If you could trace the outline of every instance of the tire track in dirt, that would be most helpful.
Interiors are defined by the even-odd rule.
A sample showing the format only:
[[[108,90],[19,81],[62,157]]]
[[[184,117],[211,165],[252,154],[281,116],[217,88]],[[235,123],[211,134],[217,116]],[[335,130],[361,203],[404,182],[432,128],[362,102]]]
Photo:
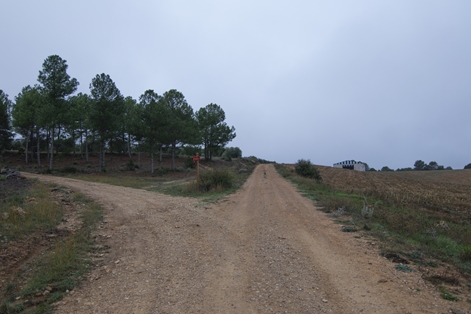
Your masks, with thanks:
[[[394,270],[393,264],[379,256],[377,245],[371,245],[372,240],[354,238],[352,234],[340,233],[340,228],[314,206],[310,200],[301,196],[292,185],[280,177],[272,165],[259,165],[241,190],[210,205],[189,198],[173,197],[146,191],[49,176],[26,175],[68,186],[89,196],[102,204],[106,212],[106,228],[97,230],[97,235],[112,248],[104,260],[99,262],[87,281],[57,305],[57,313],[447,313],[451,306],[440,298],[436,290],[421,279],[419,273],[401,273]]]

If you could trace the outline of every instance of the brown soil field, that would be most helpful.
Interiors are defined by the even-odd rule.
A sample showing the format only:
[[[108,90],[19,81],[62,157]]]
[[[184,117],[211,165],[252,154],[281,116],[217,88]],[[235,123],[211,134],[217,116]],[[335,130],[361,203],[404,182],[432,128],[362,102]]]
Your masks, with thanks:
[[[414,171],[368,172],[351,171],[337,168],[318,166],[323,178],[324,183],[336,189],[348,192],[373,196],[378,196],[394,204],[405,204],[420,209],[424,208],[430,210],[435,210],[460,219],[471,219],[471,170]]]

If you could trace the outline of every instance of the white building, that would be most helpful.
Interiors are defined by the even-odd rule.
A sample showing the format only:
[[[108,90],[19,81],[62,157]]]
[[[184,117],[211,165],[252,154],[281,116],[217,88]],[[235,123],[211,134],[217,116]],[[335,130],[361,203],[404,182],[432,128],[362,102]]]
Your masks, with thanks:
[[[341,168],[354,170],[361,171],[366,171],[366,168],[364,163],[353,161],[355,160],[347,160],[342,162],[336,163],[332,166],[336,168]]]

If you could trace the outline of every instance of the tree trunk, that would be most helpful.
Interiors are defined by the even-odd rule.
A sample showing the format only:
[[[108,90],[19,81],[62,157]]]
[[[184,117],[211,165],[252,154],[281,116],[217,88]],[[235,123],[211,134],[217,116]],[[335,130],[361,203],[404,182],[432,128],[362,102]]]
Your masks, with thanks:
[[[60,140],[61,128],[59,124],[57,135],[57,141],[59,142]],[[57,144],[55,148],[56,150],[56,154],[60,154],[59,153],[58,149],[59,147]]]
[[[105,153],[106,153],[104,145],[103,144],[102,157],[102,167],[104,171],[105,169]]]
[[[102,157],[103,145],[103,141],[100,142],[99,158],[99,172],[102,172]]]
[[[128,142],[127,140],[128,154],[129,158],[132,159],[131,150],[131,136],[132,135],[128,134]]]
[[[105,168],[105,141],[103,140],[101,140],[100,147],[100,155],[99,159],[100,163],[100,172],[104,170]]]
[[[163,147],[162,143],[160,146],[160,150],[159,155],[160,153],[159,159],[160,164],[162,162],[163,150],[162,145]]]
[[[210,160],[210,157],[208,153],[208,142],[205,138],[204,143],[204,156],[206,161]]]
[[[75,133],[75,129],[72,133],[73,143],[73,156],[76,157],[76,142]]]
[[[27,131],[25,138],[25,163],[28,164],[28,154],[29,150],[28,149],[29,135],[29,131]]]
[[[51,136],[50,153],[49,166],[49,170],[51,170],[53,169],[53,165],[54,147],[54,126],[52,129]]]
[[[34,146],[31,146],[30,155],[31,153],[31,161],[34,162]],[[34,133],[32,129],[30,132],[30,142],[33,143],[34,143],[34,139],[33,135]]]
[[[176,145],[174,141],[172,144],[172,169],[175,170],[175,147]]]
[[[126,143],[126,139],[124,131],[122,134],[122,146],[123,144],[122,148],[123,148],[122,154],[124,155],[126,154],[124,150],[124,143]]]
[[[140,163],[141,152],[140,150],[141,146],[141,142],[139,140],[138,145],[138,166],[139,170],[141,168]]]
[[[36,132],[37,136],[37,158],[38,168],[42,167],[41,166],[40,159],[40,136],[39,127]]]
[[[49,161],[50,157],[49,158],[50,149],[49,151],[50,143],[49,145],[50,137],[50,131],[51,130],[47,129],[46,136],[46,145],[47,159],[45,160]]]
[[[85,133],[85,147],[86,161],[88,164],[89,160],[88,144],[88,130],[86,130]]]
[[[151,158],[151,173],[154,174],[154,157],[152,145],[151,146],[150,150]]]
[[[83,159],[83,131],[81,128],[80,135],[80,158]]]

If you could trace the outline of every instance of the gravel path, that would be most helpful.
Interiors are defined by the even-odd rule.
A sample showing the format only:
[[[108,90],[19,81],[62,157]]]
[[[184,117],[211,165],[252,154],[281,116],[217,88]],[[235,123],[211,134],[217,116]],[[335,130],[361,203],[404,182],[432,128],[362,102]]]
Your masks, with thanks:
[[[396,271],[393,264],[379,255],[378,246],[373,240],[355,238],[353,234],[340,232],[340,227],[323,213],[317,210],[310,200],[301,196],[292,185],[279,176],[272,165],[259,165],[240,191],[221,200],[215,204],[207,204],[190,198],[174,197],[147,191],[50,176],[26,175],[68,186],[89,196],[103,205],[106,213],[106,223],[96,232],[104,245],[108,245],[110,249],[82,286],[57,304],[57,313],[345,313],[450,313],[451,306],[466,313],[466,303],[457,304],[441,299],[436,289],[422,280],[419,273],[404,273]]]

